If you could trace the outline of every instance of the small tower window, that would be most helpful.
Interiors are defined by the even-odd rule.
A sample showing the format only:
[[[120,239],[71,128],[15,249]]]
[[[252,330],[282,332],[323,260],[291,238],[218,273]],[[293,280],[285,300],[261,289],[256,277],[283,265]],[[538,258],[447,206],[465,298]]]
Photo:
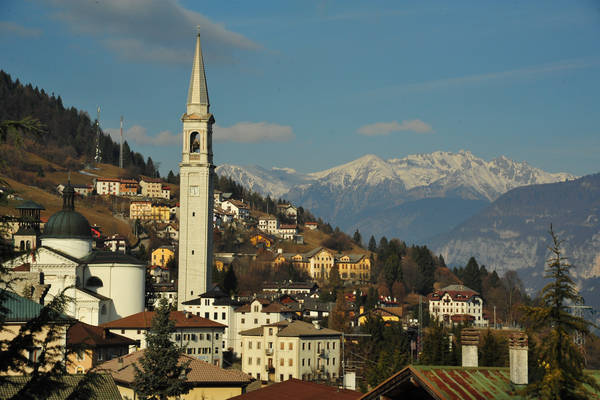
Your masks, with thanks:
[[[190,153],[199,153],[200,151],[200,136],[198,132],[192,132],[190,135]]]

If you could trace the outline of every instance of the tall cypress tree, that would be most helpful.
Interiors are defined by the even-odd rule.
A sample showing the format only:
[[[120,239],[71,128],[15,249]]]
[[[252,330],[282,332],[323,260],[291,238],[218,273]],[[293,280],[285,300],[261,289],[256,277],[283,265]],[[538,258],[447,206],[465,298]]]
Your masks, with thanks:
[[[186,393],[190,390],[186,383],[186,370],[189,363],[181,363],[179,359],[184,350],[170,339],[175,330],[174,322],[169,319],[170,311],[166,299],[162,299],[155,312],[151,327],[145,334],[147,346],[143,357],[139,361],[140,367],[135,363],[135,375],[133,386],[136,393],[141,397],[147,399],[165,400],[171,396],[178,396]]]

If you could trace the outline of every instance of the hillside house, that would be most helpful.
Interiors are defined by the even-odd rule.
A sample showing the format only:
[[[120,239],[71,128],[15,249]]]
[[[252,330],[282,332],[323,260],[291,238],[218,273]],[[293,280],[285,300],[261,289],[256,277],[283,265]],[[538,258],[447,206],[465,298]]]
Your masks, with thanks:
[[[291,219],[295,221],[297,220],[297,208],[290,204],[278,204],[277,206],[277,210],[278,214],[282,214]]]
[[[135,196],[138,194],[139,190],[139,183],[134,179],[120,179],[119,191],[121,196]]]
[[[250,210],[249,206],[242,201],[232,199],[221,202],[221,208],[226,211],[233,213],[234,217],[237,219],[247,219],[250,214]]]
[[[116,178],[104,178],[100,177],[96,178],[95,185],[96,193],[99,195],[113,195],[117,196],[120,195],[120,179]]]
[[[152,198],[163,198],[163,194],[162,190],[163,184],[162,180],[157,178],[142,177],[139,183],[141,190],[142,196]]]
[[[429,313],[434,319],[447,325],[452,325],[467,322],[471,322],[477,327],[488,327],[488,320],[484,318],[483,311],[483,299],[477,292],[463,285],[451,285],[435,291],[427,296],[429,304]]]
[[[133,220],[139,219],[139,220],[143,221],[152,219],[152,202],[148,200],[135,200],[130,203],[130,207],[129,218]]]

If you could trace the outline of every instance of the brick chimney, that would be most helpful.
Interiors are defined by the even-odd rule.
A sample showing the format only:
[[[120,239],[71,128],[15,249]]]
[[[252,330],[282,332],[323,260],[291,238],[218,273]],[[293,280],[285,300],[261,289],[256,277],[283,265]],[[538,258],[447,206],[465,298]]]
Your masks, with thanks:
[[[510,378],[512,384],[519,385],[528,385],[528,336],[523,332],[518,332],[509,336],[509,356]]]
[[[478,367],[478,355],[479,333],[478,329],[470,328],[464,328],[461,333],[462,357],[462,367]]]

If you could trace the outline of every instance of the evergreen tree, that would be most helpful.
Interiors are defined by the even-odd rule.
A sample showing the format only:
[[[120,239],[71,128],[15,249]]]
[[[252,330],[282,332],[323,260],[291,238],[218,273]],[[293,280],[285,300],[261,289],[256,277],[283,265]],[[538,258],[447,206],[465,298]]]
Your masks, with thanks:
[[[223,288],[226,294],[232,295],[236,293],[238,288],[238,282],[233,265],[229,265],[224,277],[223,282]]]
[[[552,242],[545,277],[552,280],[541,290],[541,305],[522,307],[527,321],[531,324],[531,328],[539,333],[541,338],[539,349],[539,363],[544,366],[544,373],[541,379],[533,381],[527,386],[526,394],[542,399],[589,399],[594,395],[584,385],[600,391],[600,385],[590,376],[583,372],[585,361],[582,354],[573,340],[573,336],[577,334],[589,334],[589,329],[592,324],[584,319],[569,313],[568,305],[582,301],[569,274],[571,266],[563,255],[561,247],[562,241],[558,239],[551,226],[550,231]]]
[[[447,331],[440,323],[433,321],[425,332],[423,340],[423,349],[420,360],[423,365],[456,365],[456,355],[452,353],[456,352],[456,346],[451,345],[451,340]]]
[[[479,350],[479,361],[480,366],[493,367],[503,367],[507,365],[508,355],[508,343],[504,339],[496,337],[489,328],[482,338],[482,344]]]
[[[373,235],[372,235],[369,240],[368,245],[368,250],[372,252],[376,252],[377,248],[377,244],[375,239]]]
[[[400,261],[399,257],[395,254],[391,254],[385,261],[384,266],[384,275],[386,283],[391,293],[394,282],[401,280],[401,270]]]
[[[479,293],[481,293],[481,288],[482,282],[480,272],[480,268],[477,262],[473,256],[468,261],[461,278],[464,284],[465,285]]]
[[[357,228],[353,235],[353,240],[358,246],[362,247],[362,237],[358,229]]]
[[[141,397],[147,399],[165,400],[169,397],[182,395],[188,392],[189,388],[186,384],[186,370],[189,363],[181,363],[179,359],[184,350],[170,339],[175,330],[174,322],[169,319],[170,311],[166,299],[162,299],[155,312],[151,327],[145,334],[147,346],[143,356],[139,361],[139,366],[135,364],[135,375],[133,386],[136,393]]]
[[[348,332],[350,328],[350,323],[349,318],[347,312],[347,307],[343,292],[339,291],[337,294],[336,302],[334,307],[330,314],[328,321],[328,328],[343,332]]]

